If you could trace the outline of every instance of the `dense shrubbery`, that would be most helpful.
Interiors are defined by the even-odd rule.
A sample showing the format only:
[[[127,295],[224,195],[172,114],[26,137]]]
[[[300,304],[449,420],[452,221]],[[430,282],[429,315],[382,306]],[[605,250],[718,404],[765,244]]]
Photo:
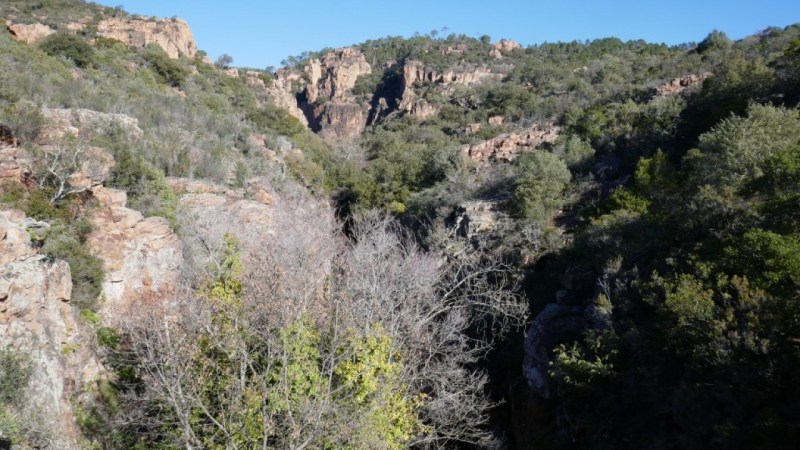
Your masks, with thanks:
[[[159,46],[151,45],[144,49],[141,55],[142,58],[157,75],[162,82],[173,87],[177,87],[183,84],[187,76],[186,69],[180,63],[173,61]]]
[[[81,38],[71,34],[61,33],[56,33],[47,37],[41,42],[40,47],[47,54],[53,56],[61,56],[73,62],[77,67],[84,68],[92,66],[94,61],[94,51],[92,47]]]

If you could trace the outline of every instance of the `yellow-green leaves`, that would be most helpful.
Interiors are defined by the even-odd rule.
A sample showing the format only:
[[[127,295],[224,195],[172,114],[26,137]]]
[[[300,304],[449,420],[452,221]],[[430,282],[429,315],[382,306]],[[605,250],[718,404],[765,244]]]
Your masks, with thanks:
[[[400,356],[393,347],[392,338],[379,326],[373,326],[365,337],[351,332],[346,340],[346,347],[341,350],[346,358],[338,365],[334,372],[339,383],[345,388],[342,395],[356,409],[362,411],[366,418],[365,424],[366,428],[358,432],[360,442],[373,448],[401,449],[405,447],[405,443],[423,430],[418,414],[423,397],[411,395],[400,380],[403,368]]]

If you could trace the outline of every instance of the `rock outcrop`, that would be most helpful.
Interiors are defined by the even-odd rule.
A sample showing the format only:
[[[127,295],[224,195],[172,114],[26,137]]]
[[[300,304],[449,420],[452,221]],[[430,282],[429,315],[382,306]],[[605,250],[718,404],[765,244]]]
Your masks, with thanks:
[[[177,286],[182,262],[180,241],[165,218],[157,217],[144,218],[141,213],[126,207],[127,195],[124,191],[97,186],[91,189],[100,206],[91,219],[93,230],[87,237],[86,244],[90,252],[102,260],[106,275],[103,287],[103,294],[106,300],[102,306],[103,314],[113,318],[116,313],[130,307],[143,298],[157,298],[165,296]]]
[[[31,157],[24,148],[13,146],[4,146],[0,145],[0,186],[9,182],[20,183],[27,179],[31,174]]]
[[[413,89],[407,87],[404,91],[398,107],[399,110],[423,120],[427,118],[435,115],[439,112],[439,108],[434,105],[432,105],[424,99],[419,99]]]
[[[461,152],[475,162],[483,164],[493,161],[501,160],[512,161],[521,153],[534,150],[546,144],[553,144],[559,135],[559,127],[551,124],[544,126],[534,126],[520,132],[504,134],[489,140],[474,144],[462,146]]]
[[[369,106],[359,104],[351,92],[359,77],[370,74],[372,70],[361,51],[355,48],[340,48],[327,53],[321,60],[311,59],[302,72],[284,69],[277,71],[275,78],[271,84],[265,88],[265,93],[275,104],[288,112],[327,140],[335,141],[351,139],[359,135],[365,129]]]
[[[335,50],[326,54],[321,61],[312,59],[304,71],[310,81],[307,87],[307,98],[309,103],[315,103],[319,97],[334,101],[349,101],[353,100],[352,90],[360,76],[370,74],[372,70],[361,51],[357,49],[348,47]]]
[[[75,420],[76,412],[75,400],[87,384],[95,380],[101,372],[101,366],[95,359],[91,350],[92,336],[76,318],[76,313],[70,305],[72,286],[69,264],[39,254],[31,243],[23,212],[3,209],[0,213],[0,351],[11,351],[23,356],[32,369],[25,396],[26,400],[20,411],[26,430],[39,436],[46,448],[72,449],[83,448],[80,444],[80,431]]]
[[[488,232],[495,228],[502,215],[500,211],[502,202],[497,200],[472,200],[463,203],[457,207],[445,221],[448,228],[453,229],[458,236],[471,239],[477,234]]]
[[[108,18],[100,21],[97,27],[97,34],[102,37],[116,39],[132,47],[144,47],[150,44],[155,44],[161,47],[170,58],[189,57],[194,57],[197,52],[197,45],[190,28],[184,20],[178,18],[170,19]]]
[[[272,83],[264,89],[265,94],[276,106],[286,111],[292,116],[299,120],[304,126],[309,126],[308,118],[300,107],[301,102],[298,99],[298,95],[305,81],[302,74],[295,71],[284,69],[280,69],[276,73]]]
[[[430,83],[448,85],[468,85],[477,84],[492,79],[499,79],[500,75],[492,72],[491,68],[484,66],[467,66],[457,67],[441,71],[428,67],[424,63],[414,60],[410,60],[405,63],[403,67],[403,82],[406,87],[410,87],[416,83]]]
[[[346,102],[331,102],[325,103],[317,109],[316,118],[319,128],[319,133],[326,141],[333,142],[350,139],[356,137],[364,130],[366,122],[366,111],[364,107],[358,104]]]
[[[16,24],[6,20],[6,29],[14,39],[23,42],[30,44],[36,43],[46,37],[56,32],[56,30],[46,25],[40,23],[22,24]]]
[[[446,92],[455,86],[464,85],[474,85],[488,80],[497,79],[501,76],[493,72],[490,68],[483,66],[473,67],[469,65],[441,71],[428,67],[422,62],[415,60],[410,60],[403,63],[402,94],[397,109],[423,120],[438,113],[440,109],[423,98],[419,98],[414,88],[420,84],[435,85],[439,91]],[[388,112],[382,112],[384,116]]]
[[[512,40],[506,39],[502,39],[495,44],[494,43],[493,49],[503,52],[511,52],[515,50],[522,49],[522,45]]]
[[[353,48],[343,48],[327,53],[321,61],[311,60],[304,72],[309,80],[305,92],[307,115],[312,128],[328,141],[340,141],[357,137],[364,129],[366,125],[368,106],[357,103],[352,92],[358,78],[371,73],[371,68],[360,50]]]
[[[655,97],[662,97],[668,95],[675,94],[700,84],[706,79],[710,77],[712,73],[704,73],[700,75],[692,74],[670,80],[669,82],[659,85],[652,89],[652,95]]]

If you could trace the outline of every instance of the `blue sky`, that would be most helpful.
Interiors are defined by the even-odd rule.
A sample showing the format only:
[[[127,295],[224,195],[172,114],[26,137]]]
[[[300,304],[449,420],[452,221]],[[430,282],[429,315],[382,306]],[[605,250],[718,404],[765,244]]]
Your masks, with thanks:
[[[723,30],[732,38],[738,39],[771,26],[783,27],[800,21],[800,0],[661,0],[657,1],[643,0],[592,1],[588,0],[505,0],[501,1],[409,0],[395,2],[356,0],[253,1],[231,0],[94,0],[99,3],[111,6],[123,5],[128,12],[163,17],[180,16],[189,22],[199,46],[214,58],[225,52],[234,57],[234,65],[262,68],[270,65],[277,66],[287,56],[328,47],[339,47],[390,35],[408,36],[448,27],[448,32],[473,36],[490,35],[493,39],[510,38],[526,45],[544,42],[580,40],[614,36],[624,40],[641,38],[651,42],[679,43],[702,40],[713,29]]]

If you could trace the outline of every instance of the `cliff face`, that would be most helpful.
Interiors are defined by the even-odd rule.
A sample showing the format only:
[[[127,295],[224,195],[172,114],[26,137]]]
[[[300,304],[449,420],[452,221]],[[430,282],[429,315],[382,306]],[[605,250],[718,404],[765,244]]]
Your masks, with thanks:
[[[102,308],[103,314],[112,319],[130,308],[135,307],[139,299],[162,297],[173,291],[179,281],[181,262],[181,247],[178,237],[171,229],[167,220],[159,217],[144,218],[140,212],[126,207],[127,195],[124,191],[97,186],[92,191],[100,206],[91,220],[94,229],[87,238],[87,246],[91,253],[103,260],[106,275],[103,287],[104,302]]]
[[[15,352],[24,356],[31,367],[31,377],[25,393],[25,402],[20,412],[27,430],[40,436],[45,448],[80,449],[80,431],[75,420],[76,412],[75,400],[87,384],[94,381],[102,371],[92,352],[93,333],[78,321],[74,309],[69,305],[72,289],[70,267],[66,262],[39,255],[37,249],[32,245],[28,228],[43,225],[27,219],[20,211],[4,210],[0,212],[0,350]]]
[[[358,136],[365,128],[368,105],[362,105],[355,101],[352,91],[359,77],[370,74],[372,70],[360,50],[353,48],[343,48],[329,52],[320,60],[312,59],[302,72],[283,69],[278,71],[272,84],[264,90],[268,97],[277,105],[328,140],[334,141],[351,139]]]
[[[99,21],[96,33],[98,37],[116,39],[132,47],[144,47],[151,44],[159,45],[173,60],[180,57],[194,57],[197,52],[197,45],[189,25],[183,19],[149,19],[127,18],[110,18]],[[5,26],[8,33],[15,39],[29,44],[33,44],[58,31],[47,25],[40,23],[23,24],[6,21]],[[79,32],[86,29],[86,23],[66,23],[63,28],[71,32]]]
[[[459,86],[470,86],[493,80],[499,80],[504,76],[483,65],[459,64],[444,70],[426,66],[423,62],[416,60],[388,63],[386,69],[398,71],[396,78],[383,80],[385,92],[375,93],[370,106],[358,101],[352,91],[359,78],[374,73],[361,50],[353,48],[343,48],[329,52],[320,59],[311,59],[302,70],[284,69],[277,71],[275,80],[263,90],[271,101],[331,142],[352,139],[358,136],[368,124],[372,126],[385,117],[398,111],[423,120],[439,113],[439,107],[425,99],[418,91],[422,84],[445,96],[453,93]],[[458,54],[465,49],[451,48],[448,54]],[[250,85],[258,90],[258,83],[254,81]]]
[[[475,162],[483,164],[499,160],[513,161],[520,153],[532,151],[545,145],[554,143],[558,137],[560,130],[558,126],[550,124],[545,126],[536,125],[520,132],[504,134],[492,139],[475,144],[462,146],[461,152]]]
[[[427,67],[420,61],[411,60],[406,62],[403,67],[403,76],[404,84],[409,87],[416,83],[436,83],[444,85],[469,85],[476,84],[491,79],[497,79],[501,76],[492,72],[490,68],[483,66],[472,67],[468,66],[459,66],[445,70],[438,70]]]
[[[322,61],[311,60],[305,71],[310,81],[307,90],[307,98],[310,103],[314,103],[320,97],[336,101],[352,101],[352,90],[359,76],[371,74],[372,70],[360,50],[353,48],[343,48],[332,51],[325,55]]]
[[[197,51],[197,46],[190,28],[183,19],[155,19],[149,20],[129,18],[111,18],[100,21],[97,27],[97,35],[103,37],[117,39],[132,47],[144,47],[150,44],[159,45],[171,58],[186,57],[194,57]]]

